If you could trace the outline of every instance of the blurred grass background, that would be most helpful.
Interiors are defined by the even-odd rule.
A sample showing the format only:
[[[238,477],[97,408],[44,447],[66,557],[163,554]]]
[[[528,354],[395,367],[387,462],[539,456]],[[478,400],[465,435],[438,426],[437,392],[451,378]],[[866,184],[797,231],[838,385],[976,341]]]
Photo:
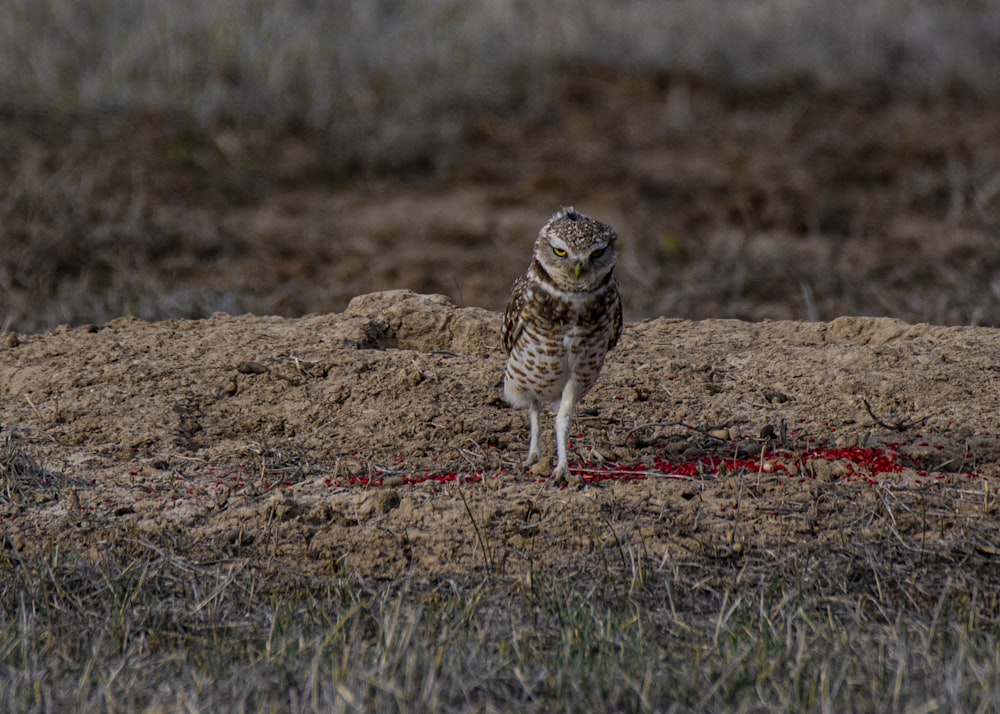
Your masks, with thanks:
[[[694,70],[707,75],[749,84],[766,83],[799,72],[833,83],[874,79],[911,90],[957,81],[990,92],[1000,83],[1000,7],[985,0],[844,0],[834,4],[808,0],[625,0],[613,3],[573,0],[533,3],[520,0],[468,3],[452,0],[402,1],[266,2],[258,0],[220,0],[213,3],[105,0],[6,0],[0,4],[0,83],[6,103],[33,103],[65,110],[115,108],[177,109],[206,120],[230,119],[250,122],[294,120],[322,127],[346,114],[372,112],[383,102],[426,107],[468,99],[495,99],[499,81],[513,68],[543,75],[553,64],[569,61]]]
[[[1000,7],[990,2],[927,0],[857,1],[734,0],[493,2],[212,2],[5,0],[0,3],[0,330],[42,331],[63,323],[101,323],[125,313],[148,319],[203,317],[217,310],[288,315],[341,310],[354,294],[399,287],[446,294],[459,303],[502,309],[511,280],[524,269],[534,233],[557,206],[567,203],[612,223],[625,238],[620,266],[628,320],[661,314],[688,318],[829,319],[844,314],[882,315],[943,324],[1000,324],[1000,51]]]

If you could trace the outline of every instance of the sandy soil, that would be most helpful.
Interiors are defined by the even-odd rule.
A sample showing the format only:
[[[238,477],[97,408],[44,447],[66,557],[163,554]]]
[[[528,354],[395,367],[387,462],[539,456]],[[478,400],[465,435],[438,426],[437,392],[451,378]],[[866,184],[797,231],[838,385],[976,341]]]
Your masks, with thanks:
[[[629,562],[704,569],[705,579],[742,577],[782,556],[820,564],[831,548],[886,547],[939,573],[972,567],[986,583],[996,578],[1000,540],[996,491],[1000,474],[1000,333],[990,327],[941,327],[843,315],[883,315],[932,324],[999,324],[1000,111],[997,102],[952,86],[925,96],[897,96],[876,85],[828,89],[801,77],[750,92],[686,74],[569,67],[541,91],[478,108],[448,107],[426,122],[393,116],[323,132],[299,127],[193,127],[171,116],[0,116],[0,547],[11,562],[57,548],[82,557],[162,553],[194,563],[253,568],[274,578],[339,576],[434,585],[500,572],[518,578]],[[567,491],[519,467],[527,446],[527,417],[502,403],[498,313],[543,221],[564,202],[610,223],[623,235],[619,274],[629,325],[574,423],[573,465],[588,487]]]
[[[446,298],[395,291],[357,296],[342,313],[291,318],[215,315],[206,320],[146,322],[131,318],[38,334],[7,334],[0,346],[0,435],[6,446],[0,508],[4,556],[15,561],[53,548],[95,560],[107,553],[163,553],[192,562],[243,565],[277,578],[343,576],[371,582],[408,580],[434,587],[491,572],[527,579],[540,568],[556,574],[592,567],[609,558],[706,568],[706,577],[732,577],[732,569],[765,568],[778,550],[821,563],[824,550],[891,534],[904,555],[949,567],[995,568],[1000,547],[997,489],[1000,484],[1000,332],[987,328],[935,327],[886,319],[844,317],[827,323],[655,320],[630,323],[574,423],[572,467],[588,482],[582,489],[560,488],[519,466],[527,443],[527,414],[509,409],[499,397],[502,366],[497,312],[452,306]],[[553,449],[550,419],[545,443]]]

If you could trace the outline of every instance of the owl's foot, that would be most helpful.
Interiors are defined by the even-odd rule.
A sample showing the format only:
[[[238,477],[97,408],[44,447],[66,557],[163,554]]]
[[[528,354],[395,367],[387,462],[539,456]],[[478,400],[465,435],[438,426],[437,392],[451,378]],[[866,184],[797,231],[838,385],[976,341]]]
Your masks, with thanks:
[[[552,483],[557,486],[567,485],[572,488],[581,489],[585,484],[583,478],[578,474],[573,474],[568,468],[568,466],[558,466],[551,472]]]

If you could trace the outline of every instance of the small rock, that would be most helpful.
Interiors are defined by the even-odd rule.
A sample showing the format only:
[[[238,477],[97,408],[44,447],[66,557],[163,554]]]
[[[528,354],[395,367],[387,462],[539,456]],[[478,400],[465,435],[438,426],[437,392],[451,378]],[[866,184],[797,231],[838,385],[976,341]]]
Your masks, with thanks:
[[[807,467],[813,474],[817,480],[824,482],[830,482],[835,481],[849,473],[847,466],[841,461],[828,461],[820,459],[815,459],[807,462]]]
[[[397,376],[398,383],[403,386],[415,387],[425,380],[425,374],[418,368],[414,367],[403,367],[398,371]]]
[[[770,403],[775,403],[782,404],[789,401],[791,398],[786,394],[774,389],[766,389],[762,390],[763,397]]]
[[[240,374],[257,375],[264,374],[269,371],[268,367],[258,362],[252,361],[246,361],[239,364],[236,369]]]
[[[546,477],[551,476],[552,467],[549,459],[543,458],[536,462],[530,467],[529,472],[535,476]]]
[[[858,437],[855,433],[851,435],[842,435],[837,437],[834,443],[836,448],[850,448],[858,446]]]

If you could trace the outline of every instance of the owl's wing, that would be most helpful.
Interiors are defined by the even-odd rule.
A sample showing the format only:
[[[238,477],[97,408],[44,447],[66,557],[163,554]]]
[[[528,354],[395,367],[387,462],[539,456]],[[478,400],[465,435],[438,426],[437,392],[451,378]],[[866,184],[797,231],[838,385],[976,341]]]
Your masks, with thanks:
[[[522,313],[525,305],[526,295],[527,276],[521,276],[513,284],[511,295],[507,304],[501,328],[501,338],[505,350],[508,356],[522,331],[523,327]]]
[[[613,297],[609,307],[612,317],[612,329],[608,347],[609,351],[615,347],[619,340],[623,329],[623,319],[622,304],[616,279],[612,278],[614,284]]]

